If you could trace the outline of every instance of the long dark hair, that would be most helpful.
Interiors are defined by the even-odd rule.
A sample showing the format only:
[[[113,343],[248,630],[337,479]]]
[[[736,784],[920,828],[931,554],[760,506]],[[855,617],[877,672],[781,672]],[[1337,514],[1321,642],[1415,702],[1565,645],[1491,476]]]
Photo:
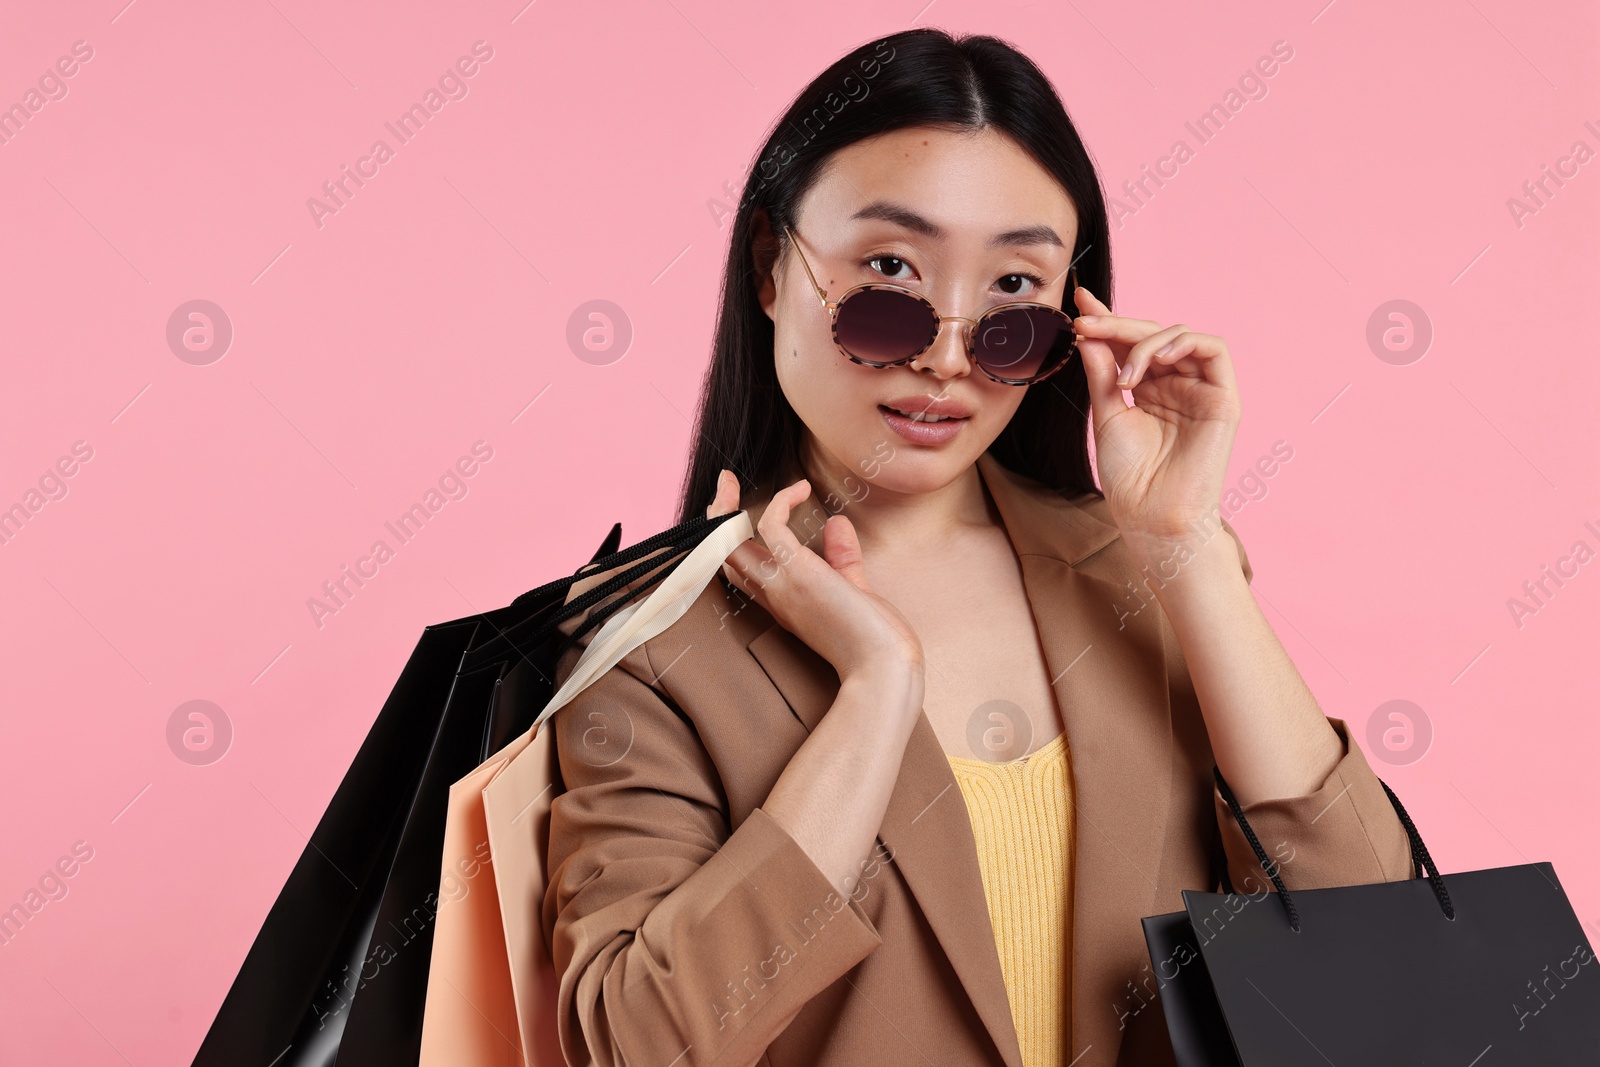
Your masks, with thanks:
[[[1008,43],[988,35],[953,36],[939,29],[917,28],[868,42],[836,61],[801,92],[774,127],[750,171],[733,223],[712,360],[703,382],[691,460],[684,478],[678,522],[702,515],[714,496],[719,470],[727,467],[739,475],[742,500],[754,489],[770,496],[783,469],[796,464],[803,425],[783,394],[775,370],[774,327],[757,300],[764,273],[757,271],[754,217],[762,212],[780,243],[785,225],[795,225],[795,209],[833,152],[868,137],[915,125],[970,131],[990,126],[1011,136],[1052,175],[1072,199],[1079,221],[1074,253],[1079,282],[1110,305],[1112,280],[1107,217],[1098,172],[1053,87],[1034,63]],[[1089,392],[1081,358],[1027,391],[1016,413],[988,450],[1003,466],[1066,494],[1097,493],[1088,453]],[[763,251],[763,271],[775,264],[777,247]]]

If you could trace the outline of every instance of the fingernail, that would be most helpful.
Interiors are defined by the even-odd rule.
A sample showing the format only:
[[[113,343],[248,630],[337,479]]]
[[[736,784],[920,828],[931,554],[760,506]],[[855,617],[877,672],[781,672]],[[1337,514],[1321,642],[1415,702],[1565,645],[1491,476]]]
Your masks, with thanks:
[[[1169,342],[1154,354],[1155,357],[1159,357],[1164,355],[1171,351],[1174,346],[1175,342]]]
[[[1131,363],[1129,366],[1124,368],[1116,383],[1121,387],[1125,388],[1130,384],[1132,373]]]
[[[1089,315],[1080,315],[1077,320],[1080,323],[1088,325],[1096,324],[1099,320],[1097,316]]]

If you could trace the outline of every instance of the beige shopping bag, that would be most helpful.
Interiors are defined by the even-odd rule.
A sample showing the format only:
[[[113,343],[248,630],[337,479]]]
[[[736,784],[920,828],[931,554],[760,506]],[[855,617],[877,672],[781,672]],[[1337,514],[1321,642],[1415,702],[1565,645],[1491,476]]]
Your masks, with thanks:
[[[540,728],[551,715],[633,650],[681,618],[736,546],[754,535],[748,514],[741,512],[712,530],[642,602],[619,609],[595,634],[566,680],[527,731],[450,788],[441,882],[423,1025],[420,1067],[566,1067],[556,1032],[556,999],[559,983],[541,922],[546,886],[550,809],[560,783],[553,732]]]

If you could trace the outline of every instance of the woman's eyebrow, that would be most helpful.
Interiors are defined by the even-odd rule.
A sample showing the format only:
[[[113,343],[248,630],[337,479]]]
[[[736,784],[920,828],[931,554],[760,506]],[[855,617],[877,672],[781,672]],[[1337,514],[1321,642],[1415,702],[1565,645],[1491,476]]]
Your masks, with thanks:
[[[889,222],[931,239],[942,240],[946,235],[944,229],[931,220],[902,204],[880,200],[868,204],[854,213],[850,219],[875,219]],[[1053,228],[1043,223],[995,234],[988,240],[988,247],[993,248],[1004,246],[1049,245],[1064,248],[1064,243]]]
[[[988,243],[989,247],[1033,245],[1043,244],[1064,247],[1064,243],[1053,228],[1044,224],[1036,225],[1003,232],[992,237]]]

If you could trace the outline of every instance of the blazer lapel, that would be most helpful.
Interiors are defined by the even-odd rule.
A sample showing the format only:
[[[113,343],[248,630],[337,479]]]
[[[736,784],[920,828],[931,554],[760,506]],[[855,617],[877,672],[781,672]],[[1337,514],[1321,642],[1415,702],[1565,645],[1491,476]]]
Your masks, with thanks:
[[[1121,983],[1099,990],[1087,961],[1117,960],[1129,926],[1151,913],[1168,805],[1171,729],[1160,633],[1152,611],[1120,617],[1130,594],[1109,581],[1082,572],[1074,566],[1119,536],[1114,525],[1010,472],[985,452],[976,463],[1019,558],[1024,585],[1068,735],[1073,797],[1072,1008],[1073,1058],[1092,1045],[1115,1043],[1115,1002]],[[1008,1067],[1023,1067],[991,924],[967,808],[933,727],[924,714],[913,728],[879,833]],[[830,664],[774,621],[746,646],[808,730],[814,729],[837,696],[838,679]],[[814,494],[791,514],[790,527],[801,541],[820,551],[820,522],[831,513]],[[1110,1062],[1103,1049],[1084,1063]]]
[[[1015,547],[1068,737],[1073,816],[1071,1033],[1073,1044],[1066,1057],[1086,1065],[1115,1063],[1120,1027],[1118,1010],[1145,954],[1138,919],[1153,914],[1170,801],[1172,730],[1165,652],[1157,610],[1128,612],[1141,602],[1127,588],[1078,565],[1120,535],[1116,527],[1058,495],[1027,486],[986,454],[978,461]]]
[[[1008,1067],[1023,1067],[988,910],[967,810],[941,745],[925,714],[913,727],[878,836],[907,884]],[[809,731],[815,728],[837,695],[838,683],[830,665],[776,623],[747,646]]]

